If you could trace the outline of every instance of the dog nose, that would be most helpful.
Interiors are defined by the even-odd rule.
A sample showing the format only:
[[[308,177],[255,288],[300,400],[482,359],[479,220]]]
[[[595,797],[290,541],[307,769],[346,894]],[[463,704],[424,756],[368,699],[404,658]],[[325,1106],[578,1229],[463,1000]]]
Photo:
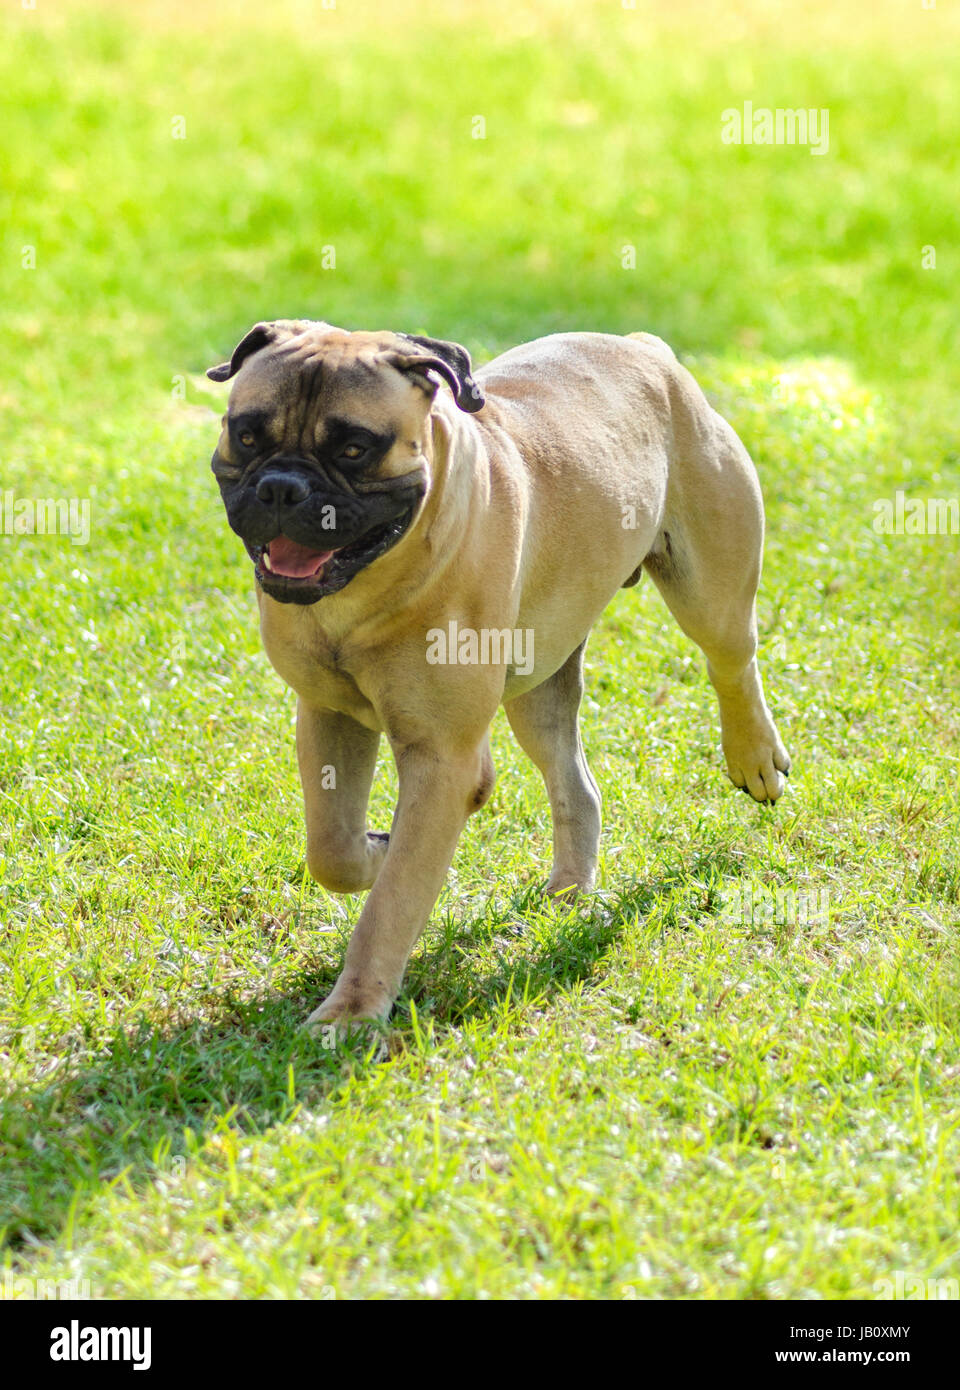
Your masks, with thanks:
[[[292,473],[273,471],[264,474],[257,483],[256,494],[259,500],[269,506],[278,507],[291,507],[303,502],[309,496],[310,490],[308,483],[302,476]]]

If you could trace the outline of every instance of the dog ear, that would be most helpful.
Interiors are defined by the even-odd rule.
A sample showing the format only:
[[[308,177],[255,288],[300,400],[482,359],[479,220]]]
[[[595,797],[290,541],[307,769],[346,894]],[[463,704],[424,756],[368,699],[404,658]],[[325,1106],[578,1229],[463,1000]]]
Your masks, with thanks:
[[[472,363],[468,351],[459,344],[418,335],[400,334],[395,335],[404,342],[414,345],[414,352],[398,354],[393,364],[401,370],[425,374],[430,371],[437,371],[450,384],[457,406],[466,412],[475,413],[483,407],[485,400],[482,392],[472,375]]]
[[[218,365],[207,370],[206,377],[218,382],[223,382],[234,376],[246,358],[269,344],[275,336],[275,325],[268,322],[260,322],[253,327],[238,344],[234,350],[230,361]]]

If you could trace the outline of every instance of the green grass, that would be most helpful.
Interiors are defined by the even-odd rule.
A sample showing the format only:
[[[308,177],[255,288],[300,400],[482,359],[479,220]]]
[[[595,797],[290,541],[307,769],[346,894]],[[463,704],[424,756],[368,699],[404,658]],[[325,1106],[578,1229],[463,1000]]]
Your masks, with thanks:
[[[957,537],[878,537],[871,526],[878,497],[960,495],[955,337],[959,91],[942,57],[958,26],[943,8],[836,5],[673,5],[664,19],[607,5],[451,8],[441,24],[411,4],[320,11],[292,2],[267,8],[144,4],[139,21],[77,5],[8,12],[0,27],[0,100],[5,138],[0,484],[22,495],[91,498],[92,542],[0,536],[7,638],[0,673],[0,1221],[7,1269],[28,1278],[81,1276],[104,1296],[866,1297],[896,1269],[936,1278],[960,1274],[957,1083],[960,1078],[960,596]],[[537,891],[550,864],[546,796],[498,717],[495,796],[468,827],[439,905],[412,961],[384,1061],[310,1041],[297,1026],[330,986],[362,898],[333,899],[305,876],[291,696],[260,652],[249,573],[207,470],[222,396],[200,377],[257,317],[292,314],[460,338],[480,357],[555,328],[649,329],[669,339],[752,449],[764,484],[769,530],[760,612],[766,688],[795,763],[787,796],[771,812],[728,788],[704,665],[646,583],[617,597],[591,639],[584,737],[606,808],[600,892],[573,911],[545,906]],[[743,103],[830,107],[831,152],[720,145],[720,111]],[[829,894],[823,921],[725,920],[724,895],[745,884]],[[385,760],[376,785],[371,824],[387,825],[396,778]],[[921,268],[922,246],[937,246],[937,270]],[[469,138],[474,115],[486,115],[487,139]]]

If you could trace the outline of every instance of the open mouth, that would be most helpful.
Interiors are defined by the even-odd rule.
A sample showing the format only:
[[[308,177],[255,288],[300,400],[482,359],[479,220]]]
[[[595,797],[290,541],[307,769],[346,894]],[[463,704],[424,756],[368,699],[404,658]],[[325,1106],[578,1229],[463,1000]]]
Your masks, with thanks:
[[[355,541],[340,547],[322,550],[310,547],[281,534],[265,545],[246,546],[255,564],[255,575],[264,591],[281,602],[311,603],[344,587],[357,573],[375,560],[400,539],[409,525],[415,510],[411,508],[392,520],[371,530]]]
[[[281,535],[261,549],[260,559],[263,569],[280,578],[297,580],[312,579],[319,577],[328,561],[336,554],[336,550],[315,551],[293,540]]]

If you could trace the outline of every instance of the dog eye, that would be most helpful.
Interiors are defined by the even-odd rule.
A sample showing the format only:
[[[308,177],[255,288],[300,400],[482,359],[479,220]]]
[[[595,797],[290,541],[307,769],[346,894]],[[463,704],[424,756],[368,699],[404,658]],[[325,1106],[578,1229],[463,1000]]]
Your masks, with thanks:
[[[256,442],[256,438],[252,431],[248,430],[244,430],[239,433],[238,438],[240,443],[246,448],[250,448],[254,446]]]
[[[358,444],[349,444],[341,452],[341,457],[353,460],[360,459],[367,451],[364,447]]]

